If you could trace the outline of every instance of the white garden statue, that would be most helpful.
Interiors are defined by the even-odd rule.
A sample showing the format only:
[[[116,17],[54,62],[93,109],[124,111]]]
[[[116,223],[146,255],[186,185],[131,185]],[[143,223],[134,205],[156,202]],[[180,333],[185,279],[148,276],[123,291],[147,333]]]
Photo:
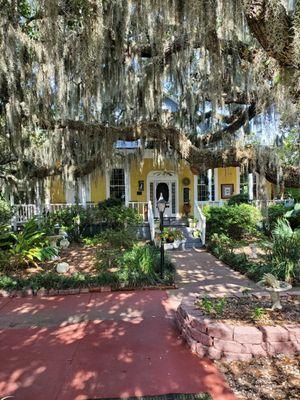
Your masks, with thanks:
[[[291,289],[292,287],[293,286],[288,283],[283,281],[279,281],[275,276],[269,273],[265,274],[264,273],[263,279],[259,282],[258,283],[259,286],[270,293],[271,299],[273,304],[272,306],[272,310],[278,309],[282,310],[282,306],[280,300],[280,292],[284,292]]]

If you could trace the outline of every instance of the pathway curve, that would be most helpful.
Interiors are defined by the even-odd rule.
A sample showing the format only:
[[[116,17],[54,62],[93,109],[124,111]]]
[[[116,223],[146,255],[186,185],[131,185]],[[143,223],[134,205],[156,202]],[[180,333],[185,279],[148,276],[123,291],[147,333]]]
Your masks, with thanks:
[[[168,292],[171,302],[171,307],[176,309],[184,297],[195,298],[201,294],[227,295],[241,292],[245,289],[249,289],[257,291],[262,291],[255,283],[239,273],[231,269],[224,263],[203,249],[196,249],[184,252],[180,251],[170,253],[177,267],[177,275],[176,279],[178,287],[178,290],[169,290]]]
[[[174,255],[179,264],[179,273],[182,277],[179,294],[175,295],[175,291],[149,291],[98,293],[38,298],[26,298],[0,299],[0,397],[10,395],[17,400],[41,399],[46,400],[74,400],[174,393],[210,392],[214,400],[235,400],[222,376],[211,361],[193,356],[178,336],[173,319],[174,308],[182,295],[189,292],[188,283],[190,271],[195,263],[201,264],[200,259],[206,260],[206,253],[187,252]],[[200,271],[199,267],[193,280],[198,280]],[[196,294],[198,283],[194,281]]]

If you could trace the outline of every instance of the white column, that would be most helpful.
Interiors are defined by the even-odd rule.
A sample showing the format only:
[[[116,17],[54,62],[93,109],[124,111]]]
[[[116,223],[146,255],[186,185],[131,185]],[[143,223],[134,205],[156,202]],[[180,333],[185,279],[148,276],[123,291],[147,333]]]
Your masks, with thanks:
[[[218,185],[218,168],[215,168],[214,171],[214,177],[215,193],[215,201],[218,201],[219,200]]]
[[[195,216],[196,205],[197,207],[198,201],[198,175],[194,175],[194,209],[193,213]]]
[[[49,177],[45,178],[45,207],[47,212],[50,211],[51,197],[51,182]]]
[[[254,174],[250,173],[248,175],[248,192],[249,200],[252,201],[253,199],[253,175]]]
[[[81,202],[83,207],[86,208],[87,199],[86,186],[86,177],[82,177],[81,180],[80,184],[81,190]]]
[[[109,171],[107,170],[105,174],[106,190],[106,199],[109,199],[110,197],[110,179],[111,171]]]
[[[38,179],[36,182],[36,213],[39,214],[40,214],[41,208],[41,202],[40,187],[40,183]]]
[[[207,171],[208,181],[208,185],[209,197],[209,201],[212,201],[212,169],[210,169]]]
[[[14,206],[14,196],[11,190],[10,195],[10,205],[13,206]]]
[[[125,205],[128,206],[131,197],[130,188],[130,170],[128,161],[126,158],[124,167],[125,183]]]

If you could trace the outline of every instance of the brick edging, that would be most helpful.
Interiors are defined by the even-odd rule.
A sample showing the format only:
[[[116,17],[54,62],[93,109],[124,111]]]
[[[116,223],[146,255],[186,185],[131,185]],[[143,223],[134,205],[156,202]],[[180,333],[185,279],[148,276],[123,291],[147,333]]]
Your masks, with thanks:
[[[183,337],[193,352],[201,357],[208,357],[212,359],[224,359],[228,361],[235,360],[249,360],[253,357],[260,356],[272,356],[276,354],[296,354],[300,352],[300,324],[290,324],[270,326],[231,325],[231,324],[211,319],[205,316],[190,301],[183,301],[175,312],[177,325]]]
[[[11,290],[13,291],[0,290],[0,298],[25,297],[41,297],[65,295],[71,295],[85,293],[103,292],[120,291],[127,291],[150,290],[162,290],[177,289],[176,285],[159,285],[155,286],[133,287],[119,287],[105,286],[86,288],[80,288],[58,289],[49,289],[49,290],[42,288],[36,291],[31,288],[27,288],[22,290]]]

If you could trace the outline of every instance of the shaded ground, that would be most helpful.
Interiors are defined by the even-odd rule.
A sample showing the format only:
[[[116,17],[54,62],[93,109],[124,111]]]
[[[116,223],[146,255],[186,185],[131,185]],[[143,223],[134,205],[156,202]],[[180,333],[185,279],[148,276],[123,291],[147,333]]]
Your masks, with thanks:
[[[36,298],[24,299],[3,299],[0,303],[1,312],[0,325],[0,396],[13,395],[16,399],[73,400],[101,397],[112,397],[174,393],[210,392],[215,400],[233,400],[233,396],[212,362],[193,356],[177,335],[166,293],[162,291],[141,291],[126,293],[97,293],[40,299]]]
[[[94,268],[95,260],[95,255],[97,250],[97,246],[84,246],[80,244],[76,245],[77,244],[73,244],[67,249],[60,251],[60,257],[59,261],[51,262],[46,263],[46,269],[55,269],[56,264],[59,262],[66,262],[69,264],[70,268],[67,273],[68,275],[72,274],[76,272],[95,272],[95,266]]]

